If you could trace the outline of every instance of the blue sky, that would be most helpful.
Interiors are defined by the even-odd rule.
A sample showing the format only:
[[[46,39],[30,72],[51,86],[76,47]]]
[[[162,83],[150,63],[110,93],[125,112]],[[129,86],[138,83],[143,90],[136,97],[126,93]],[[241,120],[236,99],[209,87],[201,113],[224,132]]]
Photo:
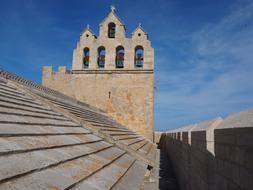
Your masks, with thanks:
[[[155,49],[155,77],[156,81],[155,102],[155,129],[164,131],[219,116],[225,117],[230,113],[253,107],[253,2],[249,0],[154,0],[124,1],[96,0],[90,1],[78,0],[0,0],[0,67],[40,83],[42,66],[47,65],[52,65],[56,68],[61,65],[71,67],[72,51],[76,44],[80,33],[88,23],[98,35],[98,25],[108,13],[111,4],[115,5],[119,16],[126,24],[128,37],[137,26],[140,21],[148,33]]]

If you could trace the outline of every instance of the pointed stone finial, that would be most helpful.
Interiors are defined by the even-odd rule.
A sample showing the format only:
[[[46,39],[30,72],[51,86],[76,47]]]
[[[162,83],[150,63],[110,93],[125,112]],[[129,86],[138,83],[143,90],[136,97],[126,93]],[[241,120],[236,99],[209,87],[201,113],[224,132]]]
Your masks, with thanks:
[[[141,23],[140,22],[138,26],[141,27]]]
[[[114,5],[110,5],[112,6],[110,7],[112,12],[115,12],[116,9]]]
[[[90,29],[90,25],[88,24],[87,23],[86,29]]]

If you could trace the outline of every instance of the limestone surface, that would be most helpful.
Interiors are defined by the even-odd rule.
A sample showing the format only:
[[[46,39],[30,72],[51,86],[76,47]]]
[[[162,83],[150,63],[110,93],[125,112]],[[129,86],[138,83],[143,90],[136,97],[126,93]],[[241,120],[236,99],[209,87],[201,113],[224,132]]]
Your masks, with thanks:
[[[81,33],[79,42],[73,52],[73,57],[72,68],[69,72],[65,67],[59,67],[59,72],[54,72],[52,67],[43,67],[43,85],[52,89],[59,91],[80,101],[87,103],[105,111],[117,121],[132,130],[152,140],[154,135],[153,128],[154,92],[154,51],[148,38],[148,34],[144,30],[140,24],[132,34],[131,38],[126,37],[125,25],[116,14],[114,8],[100,24],[99,37],[96,36],[89,26]],[[115,25],[113,37],[108,37],[111,23]],[[120,63],[120,68],[116,65]],[[100,66],[101,62],[104,66]]]

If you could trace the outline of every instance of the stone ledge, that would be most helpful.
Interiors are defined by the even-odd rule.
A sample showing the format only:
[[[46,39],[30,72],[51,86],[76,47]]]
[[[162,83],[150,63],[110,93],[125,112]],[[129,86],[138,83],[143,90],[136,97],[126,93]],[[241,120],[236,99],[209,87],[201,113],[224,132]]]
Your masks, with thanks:
[[[111,73],[116,74],[153,74],[154,72],[154,70],[153,69],[147,70],[149,69],[139,69],[141,70],[136,69],[132,70],[126,69],[122,69],[108,70],[104,69],[99,70],[95,69],[97,70],[86,69],[88,70],[72,70],[71,74],[113,74]]]

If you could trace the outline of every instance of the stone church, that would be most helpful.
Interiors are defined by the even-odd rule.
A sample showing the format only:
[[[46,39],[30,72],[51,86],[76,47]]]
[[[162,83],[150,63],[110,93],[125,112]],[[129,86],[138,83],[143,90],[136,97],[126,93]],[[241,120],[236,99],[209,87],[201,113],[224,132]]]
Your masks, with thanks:
[[[68,71],[65,67],[60,67],[58,72],[53,72],[52,67],[45,67],[43,71],[43,83],[50,88],[40,85],[0,68],[0,190],[121,190],[159,190],[163,189],[184,190],[252,190],[253,184],[253,109],[246,110],[231,114],[225,118],[218,117],[165,132],[156,133],[155,138],[157,145],[149,139],[153,139],[154,57],[154,52],[147,34],[139,25],[130,38],[125,38],[125,27],[121,20],[116,16],[114,6],[111,11],[100,25],[100,33],[98,38],[88,26],[81,34],[80,41],[74,50],[72,70]],[[139,134],[145,135],[148,139]]]
[[[54,72],[52,68],[48,66],[43,68],[43,85],[50,88],[61,92],[78,100],[96,107],[107,112],[111,116],[119,123],[140,134],[153,141],[154,133],[153,125],[154,93],[154,50],[152,47],[147,34],[140,24],[132,33],[130,38],[126,38],[126,26],[116,14],[115,8],[111,6],[111,11],[99,25],[99,35],[97,36],[88,25],[84,31],[80,35],[80,39],[76,47],[73,51],[73,56],[72,69],[68,70],[64,67],[59,67],[58,72]]]

